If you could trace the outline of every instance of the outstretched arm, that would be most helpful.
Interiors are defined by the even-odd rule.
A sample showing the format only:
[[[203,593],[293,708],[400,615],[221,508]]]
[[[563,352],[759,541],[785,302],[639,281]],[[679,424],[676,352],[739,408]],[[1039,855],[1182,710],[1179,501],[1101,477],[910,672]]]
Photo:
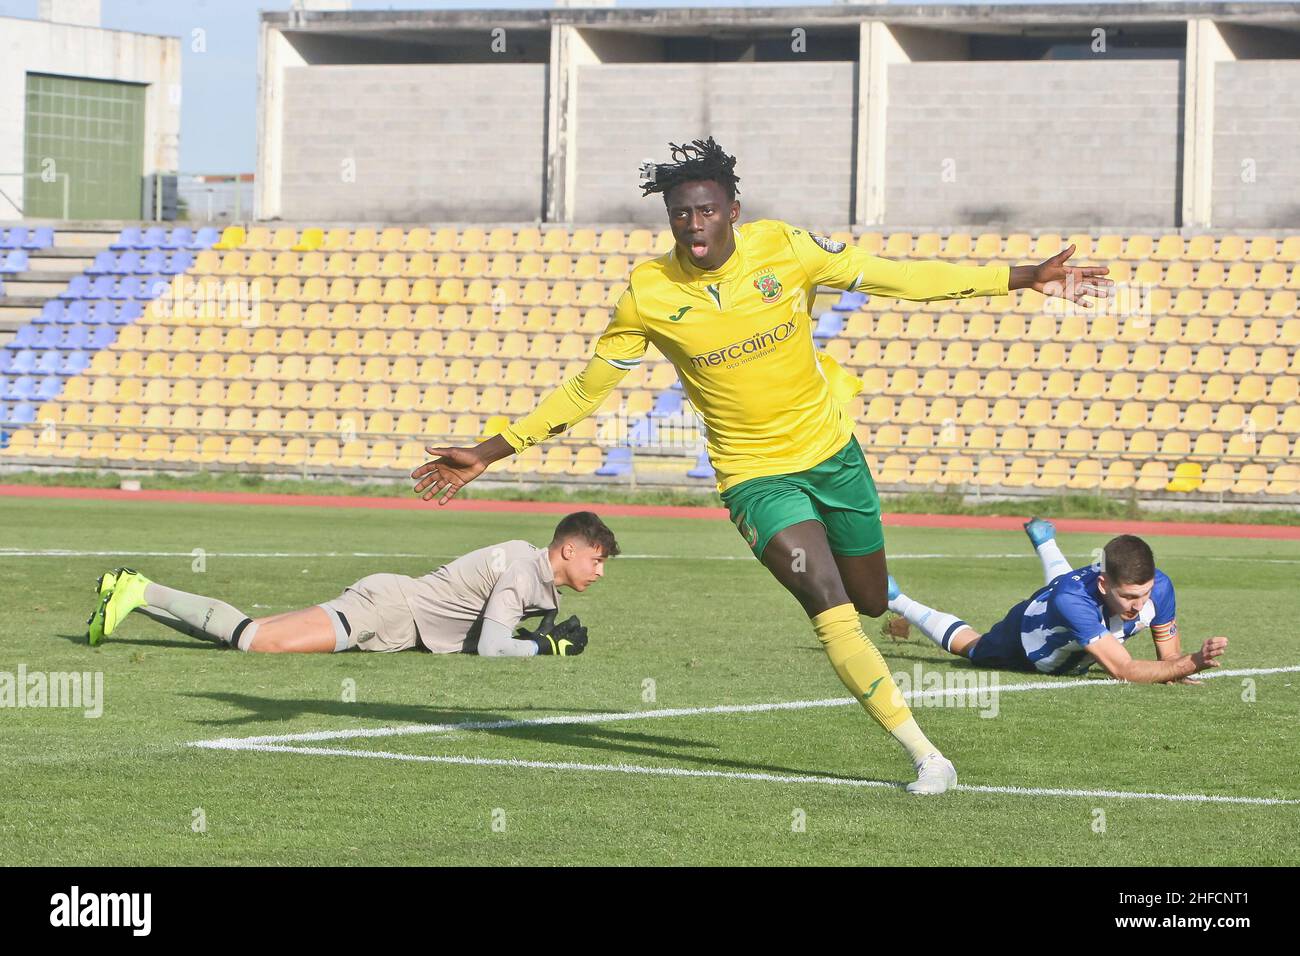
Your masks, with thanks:
[[[1223,654],[1228,642],[1226,637],[1216,637],[1206,640],[1201,650],[1172,659],[1155,661],[1135,660],[1118,640],[1108,634],[1088,644],[1086,649],[1106,670],[1114,678],[1136,683],[1160,683],[1175,682],[1201,671],[1220,666],[1217,658]]]
[[[1065,264],[1076,249],[1073,245],[1040,264],[1009,266],[965,266],[939,260],[892,260],[872,255],[857,246],[835,243],[799,229],[788,229],[788,239],[812,284],[918,301],[928,301],[1008,294],[1011,290],[1029,288],[1048,296],[1067,298],[1086,308],[1091,305],[1088,297],[1108,298],[1114,282],[1106,277],[1107,267],[1073,267]]]
[[[429,454],[437,457],[414,470],[410,476],[418,481],[413,491],[427,501],[440,494],[439,505],[445,504],[466,484],[496,462],[563,432],[593,412],[605,399],[626,373],[600,358],[593,358],[581,373],[568,379],[547,395],[531,413],[507,427],[503,432],[471,447],[425,448]]]
[[[491,464],[561,433],[596,410],[628,372],[637,366],[649,345],[630,286],[621,296],[610,324],[595,345],[595,355],[578,375],[568,379],[546,396],[532,412],[507,427],[503,432],[472,447],[426,448],[427,453],[437,457],[415,469],[410,476],[417,481],[413,491],[427,501],[438,495],[438,505],[445,505],[464,485],[478,476]]]

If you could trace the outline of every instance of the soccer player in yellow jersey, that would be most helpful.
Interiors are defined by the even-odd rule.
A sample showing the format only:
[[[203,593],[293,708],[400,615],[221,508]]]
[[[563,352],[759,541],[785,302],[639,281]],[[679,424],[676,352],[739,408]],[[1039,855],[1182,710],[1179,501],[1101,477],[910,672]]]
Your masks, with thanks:
[[[1004,294],[1027,287],[1087,305],[1089,297],[1110,294],[1104,267],[1066,267],[1073,246],[1039,265],[970,267],[936,261],[894,262],[772,219],[740,224],[734,160],[711,139],[672,147],[674,162],[651,165],[643,194],[662,193],[675,243],[672,251],[636,266],[587,367],[546,396],[534,411],[473,448],[428,448],[435,458],[413,471],[416,493],[443,504],[490,464],[561,433],[596,409],[652,344],[676,367],[685,392],[707,427],[707,448],[723,499],[749,548],[801,604],[840,678],[875,720],[909,752],[918,773],[909,793],[942,793],[956,784],[955,768],[924,735],[899,695],[883,658],[862,630],[859,614],[877,617],[888,608],[888,580],[878,494],[843,405],[862,384],[815,349],[809,307],[817,286],[923,301]]]

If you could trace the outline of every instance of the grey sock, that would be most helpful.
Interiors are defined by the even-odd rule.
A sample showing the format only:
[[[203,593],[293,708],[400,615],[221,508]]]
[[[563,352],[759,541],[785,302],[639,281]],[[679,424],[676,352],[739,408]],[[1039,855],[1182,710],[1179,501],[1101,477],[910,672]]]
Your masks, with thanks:
[[[229,643],[241,624],[249,620],[248,616],[238,609],[217,599],[176,590],[151,582],[146,586],[144,595],[146,603],[151,609],[164,611],[171,616],[216,640]]]
[[[218,641],[220,640],[199,629],[195,628],[164,610],[146,605],[135,609],[135,611],[163,625],[189,637],[207,641]]]

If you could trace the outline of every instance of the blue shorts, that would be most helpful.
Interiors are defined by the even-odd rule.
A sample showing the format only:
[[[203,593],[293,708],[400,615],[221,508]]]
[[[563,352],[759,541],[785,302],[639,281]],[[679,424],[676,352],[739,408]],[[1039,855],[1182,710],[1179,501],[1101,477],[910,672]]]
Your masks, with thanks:
[[[980,638],[967,653],[973,664],[989,668],[1034,671],[1034,667],[1025,653],[1021,637],[1021,625],[1023,613],[1030,601],[1026,600],[1011,609],[1006,617]]]

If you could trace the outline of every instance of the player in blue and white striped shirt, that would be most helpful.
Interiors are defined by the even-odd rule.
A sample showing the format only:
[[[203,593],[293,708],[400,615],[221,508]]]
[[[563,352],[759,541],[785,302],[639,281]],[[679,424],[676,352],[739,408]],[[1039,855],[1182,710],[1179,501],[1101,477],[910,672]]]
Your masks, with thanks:
[[[1048,521],[1033,518],[1024,527],[1043,563],[1046,584],[1010,610],[1004,619],[983,636],[958,617],[929,608],[902,594],[891,575],[889,579],[889,607],[916,626],[942,649],[982,666],[1054,674],[1082,673],[1098,661],[1115,678],[1141,683],[1189,682],[1192,674],[1220,665],[1217,659],[1228,645],[1225,637],[1207,639],[1199,652],[1182,654],[1176,622],[1175,590],[1168,576],[1155,567],[1152,549],[1139,537],[1123,534],[1106,544],[1101,563],[1073,570],[1055,541],[1055,527]],[[1158,661],[1134,660],[1124,645],[1132,636],[1149,627],[1155,642]]]

